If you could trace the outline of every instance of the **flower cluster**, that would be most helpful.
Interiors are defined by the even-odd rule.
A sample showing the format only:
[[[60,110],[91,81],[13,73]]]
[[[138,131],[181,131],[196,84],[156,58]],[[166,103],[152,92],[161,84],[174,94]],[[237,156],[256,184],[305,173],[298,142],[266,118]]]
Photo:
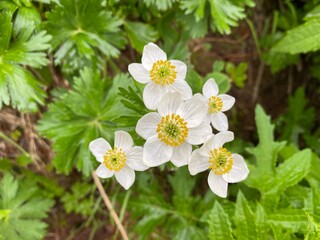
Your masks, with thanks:
[[[135,178],[134,170],[143,171],[151,167],[155,167],[170,161],[177,167],[188,165],[191,176],[209,169],[208,183],[211,190],[220,197],[227,197],[228,183],[234,183],[244,180],[250,172],[242,156],[230,152],[222,145],[234,139],[234,134],[228,130],[228,120],[224,112],[230,109],[235,104],[235,98],[226,94],[219,94],[219,89],[214,79],[210,79],[203,85],[202,94],[198,93],[192,96],[192,91],[185,79],[187,68],[183,62],[176,60],[167,60],[166,53],[153,43],[150,43],[144,47],[142,58],[142,64],[136,63],[130,64],[128,70],[136,81],[146,84],[143,94],[144,105],[150,110],[155,110],[145,115],[137,122],[136,131],[146,141],[143,147],[133,147],[133,141],[130,135],[123,131],[115,131],[115,141],[113,150],[107,141],[101,138],[92,141],[89,146],[90,150],[101,164],[95,172],[99,177],[108,178],[114,175],[119,183],[127,190],[133,183]],[[203,144],[200,148],[192,151],[192,147]],[[220,133],[213,134],[212,127]]]

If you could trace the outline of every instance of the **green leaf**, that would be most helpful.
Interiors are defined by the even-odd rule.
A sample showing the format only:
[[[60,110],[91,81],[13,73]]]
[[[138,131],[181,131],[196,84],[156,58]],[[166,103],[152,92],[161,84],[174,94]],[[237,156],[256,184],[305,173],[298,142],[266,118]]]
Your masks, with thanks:
[[[174,2],[176,2],[179,0],[143,0],[143,1],[146,5],[147,7],[154,6],[159,10],[161,11],[165,11],[171,8]]]
[[[112,13],[107,7],[103,6],[100,0],[61,0],[59,5],[56,6],[51,12],[47,13],[47,17],[46,28],[53,37],[52,42],[55,59],[55,64],[61,64],[70,71],[81,69],[86,66],[91,66],[96,67],[104,60],[99,56],[102,54],[107,58],[115,57],[119,56],[119,48],[123,48],[125,41],[119,27],[122,25],[123,21]]]
[[[281,227],[289,230],[292,232],[303,232],[306,230],[307,222],[307,217],[303,210],[299,209],[279,209],[275,212],[267,215],[267,220],[269,224],[276,226],[281,226]]]
[[[210,6],[210,11],[213,24],[214,25],[210,27],[217,29],[219,33],[224,33],[229,34],[231,31],[231,27],[237,26],[237,22],[242,19],[246,16],[244,12],[246,4],[252,8],[255,4],[252,0],[241,1],[219,0],[220,1],[208,0],[181,0],[180,5],[181,9],[185,10],[185,13],[188,14],[194,11],[195,18],[197,22],[205,17],[205,12],[208,8],[207,7],[208,3]]]
[[[252,240],[258,239],[257,227],[256,225],[254,213],[252,211],[248,203],[248,202],[242,193],[243,192],[239,192],[237,197],[235,214],[234,219],[236,225],[235,234],[236,235],[238,240],[247,240],[254,239]]]
[[[237,87],[242,88],[244,87],[245,82],[247,79],[247,71],[248,65],[246,62],[242,62],[237,66],[231,63],[227,63],[226,66],[226,71],[230,77]]]
[[[253,148],[248,148],[247,151],[255,156],[256,160],[255,166],[250,169],[250,173],[246,182],[250,186],[258,189],[259,191],[264,192],[268,191],[268,186],[262,183],[268,182],[268,181],[275,176],[275,167],[277,159],[277,155],[280,150],[285,146],[285,142],[278,142],[274,141],[274,125],[271,124],[270,119],[266,114],[260,105],[257,105],[255,112],[255,118],[257,127],[259,142],[257,146]]]
[[[122,97],[118,95],[118,88],[133,84],[133,80],[127,75],[122,74],[118,75],[114,78],[112,87],[110,87],[110,79],[101,79],[99,74],[87,68],[81,71],[80,77],[75,79],[74,84],[74,89],[69,92],[62,95],[53,103],[49,105],[48,112],[45,113],[39,123],[38,128],[39,132],[53,141],[53,149],[56,153],[53,163],[57,170],[60,172],[68,174],[74,166],[80,171],[88,176],[98,162],[92,160],[88,147],[90,142],[99,137],[103,137],[109,141],[113,140],[114,131],[118,129],[133,130],[134,126],[125,124],[126,118],[121,118],[121,116],[135,116],[120,102]]]
[[[41,220],[47,217],[47,212],[53,206],[53,201],[49,199],[45,199],[37,194],[38,189],[36,187],[29,184],[25,180],[20,182],[12,177],[10,174],[5,174],[1,182],[0,189],[0,233],[4,239],[11,239],[18,240],[43,239],[45,236],[47,224]]]
[[[285,37],[280,40],[273,48],[274,51],[283,52],[293,54],[304,53],[316,51],[320,49],[320,19],[316,18],[309,21],[293,29],[288,31]]]
[[[4,33],[0,38],[0,110],[3,104],[9,105],[21,111],[35,111],[37,108],[37,104],[42,104],[45,96],[44,92],[40,87],[40,85],[31,73],[20,65],[24,65],[37,68],[48,63],[45,52],[50,46],[48,42],[51,38],[45,32],[41,32],[33,36],[32,33],[33,29],[29,27],[28,29],[21,29],[14,41],[10,43],[12,32],[11,14],[7,11],[0,11],[0,31]],[[24,94],[20,94],[22,90]]]
[[[143,48],[147,43],[151,42],[155,42],[158,38],[158,34],[156,30],[151,26],[147,24],[139,22],[133,22],[127,21],[124,26],[126,32],[131,44],[131,46],[139,52],[142,53],[143,49]]]
[[[95,189],[94,185],[81,182],[77,182],[71,186],[71,192],[66,192],[61,198],[61,200],[67,213],[71,213],[72,212],[80,214],[83,216],[89,216],[92,212],[94,208],[94,204],[95,204],[93,197],[93,193]]]
[[[188,226],[181,228],[181,230],[174,236],[173,240],[182,240],[180,239],[189,240],[204,240],[208,239],[206,237],[205,231],[195,226]]]
[[[233,240],[231,224],[229,218],[229,217],[220,204],[216,201],[210,213],[210,216],[208,221],[209,227],[209,239],[214,240],[223,240],[228,239]]]

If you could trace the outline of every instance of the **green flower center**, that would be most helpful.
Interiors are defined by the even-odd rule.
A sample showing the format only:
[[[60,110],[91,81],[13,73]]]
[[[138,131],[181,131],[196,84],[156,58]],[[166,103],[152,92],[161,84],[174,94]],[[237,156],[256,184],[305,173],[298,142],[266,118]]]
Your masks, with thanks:
[[[160,123],[158,123],[156,132],[158,133],[158,138],[163,142],[170,146],[178,146],[182,144],[185,140],[187,138],[188,134],[187,122],[182,118],[178,115],[177,115],[173,113],[162,118]]]
[[[233,158],[231,153],[225,148],[219,147],[221,148],[216,148],[210,151],[209,162],[211,164],[209,168],[217,175],[222,175],[229,172],[232,168],[233,164]]]
[[[125,166],[126,162],[126,156],[124,152],[123,152],[121,148],[119,149],[115,147],[114,149],[108,150],[104,156],[104,164],[109,170],[114,171],[118,171],[122,169]]]
[[[213,96],[208,99],[209,105],[209,112],[212,113],[216,113],[221,111],[223,106],[223,102],[221,98],[216,96]]]
[[[169,62],[171,61],[165,60],[158,60],[158,61],[154,63],[150,72],[150,77],[153,82],[162,86],[171,84],[175,81],[177,73],[176,71],[176,67]]]

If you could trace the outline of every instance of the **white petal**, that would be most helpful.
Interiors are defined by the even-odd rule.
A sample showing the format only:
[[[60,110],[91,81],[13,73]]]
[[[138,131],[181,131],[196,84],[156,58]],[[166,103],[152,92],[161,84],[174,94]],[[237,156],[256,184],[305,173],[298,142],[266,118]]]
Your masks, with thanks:
[[[125,152],[127,160],[126,164],[131,168],[134,170],[139,171],[143,171],[149,168],[149,167],[144,164],[143,161],[143,148],[139,146],[136,146],[130,149]]]
[[[230,142],[234,140],[234,133],[230,131],[223,131],[225,132],[220,132],[215,135],[215,139],[213,140],[215,140],[214,145],[213,147],[215,148],[223,146],[226,142]]]
[[[235,98],[229,95],[225,94],[222,94],[217,96],[220,97],[223,102],[223,105],[221,111],[224,111],[222,112],[229,110],[233,106],[235,102]]]
[[[171,158],[171,162],[177,167],[180,167],[188,164],[189,160],[192,150],[192,145],[188,143],[184,142],[184,143],[177,147],[174,147],[173,149],[173,153]]]
[[[116,131],[115,134],[115,141],[114,146],[118,148],[122,148],[123,151],[125,151],[132,147],[133,145],[133,140],[130,134],[124,131]]]
[[[222,132],[217,133],[219,134],[213,135],[207,139],[207,140],[199,150],[199,153],[204,156],[209,156],[210,151],[216,148],[222,147],[224,143],[232,141],[234,139],[234,135],[233,132],[229,131],[226,131]]]
[[[182,96],[184,100],[190,99],[192,96],[192,90],[191,88],[185,80],[176,80],[170,85],[168,85],[169,91],[172,92],[179,92]]]
[[[184,102],[177,111],[177,115],[178,114],[187,122],[187,126],[190,127],[195,127],[199,125],[203,122],[205,117],[207,113],[207,109],[202,99],[200,94],[196,94],[190,99]]]
[[[166,116],[169,114],[176,113],[177,111],[177,110],[183,102],[182,95],[179,93],[167,93],[162,99],[159,105],[158,109],[158,113],[162,116]]]
[[[162,87],[162,86],[157,84],[153,82],[149,82],[144,89],[143,93],[143,97],[144,103],[147,108],[151,110],[155,110],[157,109],[159,104],[163,97],[166,93],[166,88]]]
[[[150,71],[154,63],[158,61],[159,60],[166,60],[167,58],[166,53],[155,44],[153,43],[149,43],[148,45],[144,46],[142,57],[142,63],[143,67]]]
[[[147,83],[151,81],[150,76],[150,72],[143,67],[142,64],[134,63],[133,63],[128,66],[128,70],[129,72],[135,80],[141,83]]]
[[[143,160],[144,164],[150,167],[153,167],[158,166],[170,160],[172,156],[172,151],[173,153],[172,147],[168,146],[164,143],[159,140],[157,136],[155,137],[149,138],[146,142],[144,146],[143,155]]]
[[[230,183],[233,183],[242,181],[247,178],[248,174],[249,174],[249,170],[242,156],[238,154],[232,154],[234,160],[232,168],[229,172],[223,175],[222,176],[224,180]]]
[[[135,174],[134,170],[127,166],[126,166],[119,171],[120,172],[115,172],[115,175],[116,179],[122,187],[124,187],[126,190],[130,188],[134,182],[135,180]]]
[[[151,112],[153,113],[148,113],[138,120],[136,127],[136,132],[142,137],[147,140],[149,138],[155,136],[157,136],[156,129],[157,129],[157,125],[161,120],[161,118],[159,114],[155,112]]]
[[[211,121],[214,128],[219,131],[227,131],[228,129],[228,120],[226,115],[222,112],[218,112],[218,113],[211,114]]]
[[[177,60],[170,60],[170,63],[176,67],[176,71],[177,73],[176,78],[180,80],[184,80],[186,78],[187,68],[186,64],[181,61]]]
[[[213,78],[211,78],[206,81],[206,82],[203,86],[202,90],[203,94],[206,99],[210,98],[212,96],[217,96],[219,91],[219,90],[218,86]]]
[[[188,136],[186,140],[189,143],[195,145],[201,144],[205,142],[212,133],[212,129],[209,123],[207,122],[202,122],[199,126],[191,128],[189,128]]]
[[[195,175],[208,169],[210,165],[208,161],[208,157],[206,157],[202,156],[199,152],[199,149],[198,149],[194,151],[193,152],[191,156],[188,168],[191,175]]]
[[[102,162],[104,161],[103,157],[106,153],[107,151],[111,149],[109,142],[102,138],[99,138],[94,140],[89,143],[89,148],[93,155],[96,157],[97,161]]]
[[[98,177],[103,178],[109,178],[113,176],[114,174],[114,172],[110,170],[102,163],[103,164],[100,164],[98,168],[97,168],[95,172]]]
[[[212,172],[214,171],[210,171],[208,178],[208,182],[209,186],[213,193],[214,193],[219,196],[223,198],[227,197],[227,194],[228,184],[220,175],[216,175]]]

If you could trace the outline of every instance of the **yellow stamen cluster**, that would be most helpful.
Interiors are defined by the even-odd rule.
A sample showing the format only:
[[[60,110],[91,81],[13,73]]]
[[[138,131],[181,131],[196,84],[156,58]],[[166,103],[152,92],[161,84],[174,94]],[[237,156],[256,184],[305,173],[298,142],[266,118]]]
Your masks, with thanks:
[[[125,166],[126,162],[126,156],[121,147],[120,149],[119,149],[115,147],[115,148],[108,151],[106,153],[104,156],[104,164],[109,170],[114,171],[118,171],[122,169]]]
[[[188,135],[188,131],[187,122],[182,118],[178,115],[177,115],[173,113],[161,118],[161,122],[157,125],[157,129],[156,132],[158,133],[158,137],[161,141],[170,146],[175,147],[180,145],[184,142]]]
[[[223,103],[221,98],[216,96],[212,96],[208,99],[209,105],[209,112],[212,113],[216,113],[221,111],[223,106]]]
[[[232,168],[233,164],[233,158],[231,153],[225,148],[219,147],[221,148],[216,148],[210,151],[209,162],[211,164],[209,168],[217,175],[222,175],[229,172]]]
[[[154,63],[150,72],[150,76],[151,80],[157,84],[162,85],[160,86],[168,85],[172,84],[176,79],[177,72],[176,71],[176,67],[173,65],[167,60],[158,60],[158,61]]]

